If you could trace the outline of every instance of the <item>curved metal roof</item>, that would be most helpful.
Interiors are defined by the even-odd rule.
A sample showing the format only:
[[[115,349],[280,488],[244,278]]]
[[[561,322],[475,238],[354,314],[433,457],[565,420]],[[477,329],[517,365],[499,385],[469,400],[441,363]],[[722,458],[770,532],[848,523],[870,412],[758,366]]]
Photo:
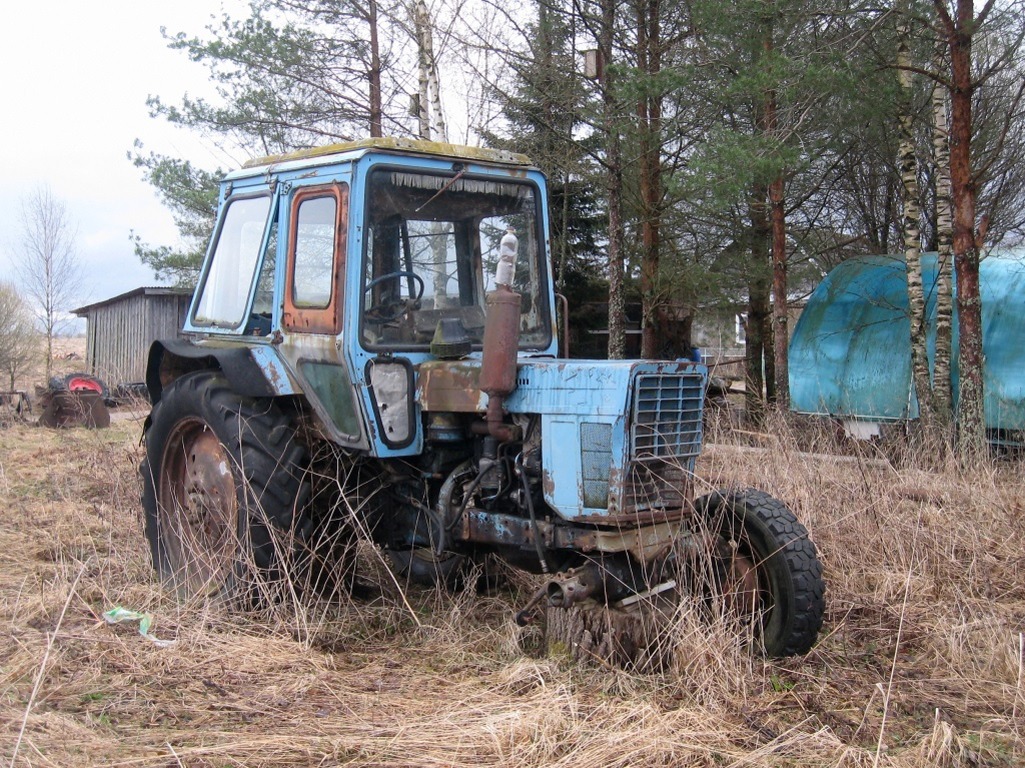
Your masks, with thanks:
[[[813,293],[794,330],[790,346],[791,408],[796,412],[880,421],[918,417],[918,407],[911,380],[910,361],[910,330],[904,258],[893,256],[869,256],[848,260],[831,271]],[[1025,260],[1004,254],[992,254],[983,259],[980,270],[985,362],[984,380],[986,421],[990,429],[1025,430]],[[932,367],[935,348],[935,309],[936,253],[922,255],[928,319],[928,356]],[[958,379],[956,358],[957,324],[955,308],[953,384],[956,393]]]

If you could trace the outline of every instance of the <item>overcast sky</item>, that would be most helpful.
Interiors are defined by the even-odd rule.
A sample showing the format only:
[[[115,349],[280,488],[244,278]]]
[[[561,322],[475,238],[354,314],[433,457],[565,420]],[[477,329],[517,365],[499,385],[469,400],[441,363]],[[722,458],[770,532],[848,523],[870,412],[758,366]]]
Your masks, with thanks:
[[[79,305],[105,299],[136,287],[156,284],[151,272],[137,261],[128,236],[133,229],[152,244],[177,244],[172,218],[126,157],[136,139],[143,141],[147,150],[187,158],[206,168],[235,167],[247,158],[226,156],[193,136],[149,117],[145,99],[152,93],[174,103],[186,92],[197,95],[210,92],[204,67],[190,62],[183,53],[168,49],[159,29],[200,34],[220,8],[245,9],[243,0],[107,0],[98,4],[67,0],[11,3],[5,12],[5,36],[0,51],[0,99],[3,172],[0,176],[0,280],[11,279],[11,266],[19,250],[21,200],[29,190],[47,184],[56,198],[63,201],[77,230],[77,247],[86,275]]]

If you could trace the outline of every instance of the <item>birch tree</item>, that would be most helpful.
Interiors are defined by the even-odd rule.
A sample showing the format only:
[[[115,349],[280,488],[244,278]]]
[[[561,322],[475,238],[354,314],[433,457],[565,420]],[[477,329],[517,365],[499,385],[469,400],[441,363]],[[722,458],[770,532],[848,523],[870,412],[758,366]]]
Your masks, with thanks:
[[[994,11],[996,0],[987,0],[977,12],[973,0],[932,0],[950,66],[949,77],[945,79],[951,98],[950,141],[950,172],[953,221],[952,247],[957,286],[959,385],[957,409],[957,446],[959,457],[968,464],[978,461],[986,452],[982,334],[982,311],[979,273],[981,254],[986,235],[987,218],[979,219],[977,209],[979,182],[972,155],[973,121],[973,97],[984,80],[992,71],[978,75],[973,71],[972,46]]]
[[[908,297],[912,380],[917,399],[920,425],[926,434],[932,434],[935,418],[927,348],[927,318],[921,258],[921,247],[919,169],[916,152],[915,128],[916,100],[910,41],[912,21],[909,4],[899,10],[897,37],[896,71],[901,93],[899,164],[902,185],[903,233]]]
[[[417,104],[418,130],[420,138],[445,142],[449,141],[448,130],[442,107],[440,77],[437,57],[434,44],[431,18],[425,0],[413,0],[409,9],[417,47],[418,93]]]
[[[72,304],[81,283],[82,274],[76,251],[76,231],[64,203],[53,195],[48,187],[39,187],[23,199],[21,209],[21,236],[18,265],[16,269],[23,291],[35,314],[45,339],[46,351],[46,379],[50,378],[52,370],[54,338],[70,325]]]
[[[932,123],[932,158],[934,170],[936,249],[937,253],[936,268],[936,320],[933,383],[933,404],[937,428],[946,433],[953,418],[953,403],[951,375],[953,296],[952,273],[952,230],[949,137],[946,93],[938,82],[934,82],[931,91]],[[941,55],[936,55],[934,71],[941,71],[943,60]]]

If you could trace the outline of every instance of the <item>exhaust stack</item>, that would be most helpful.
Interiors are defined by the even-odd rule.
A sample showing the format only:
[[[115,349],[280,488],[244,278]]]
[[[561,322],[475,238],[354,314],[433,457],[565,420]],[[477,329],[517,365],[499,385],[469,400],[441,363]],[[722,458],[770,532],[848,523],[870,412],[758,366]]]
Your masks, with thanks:
[[[488,396],[485,432],[503,443],[516,438],[516,428],[504,423],[503,410],[504,399],[516,389],[517,361],[521,296],[510,287],[514,279],[518,240],[511,229],[502,238],[499,251],[499,259],[495,277],[497,288],[486,296],[486,321],[480,377],[480,387]]]

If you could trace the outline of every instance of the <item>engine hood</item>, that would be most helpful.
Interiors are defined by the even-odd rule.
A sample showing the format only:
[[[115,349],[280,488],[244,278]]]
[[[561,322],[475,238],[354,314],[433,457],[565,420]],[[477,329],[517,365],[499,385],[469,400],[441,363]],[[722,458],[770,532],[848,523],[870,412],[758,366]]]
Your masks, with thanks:
[[[569,360],[529,359],[520,361],[517,367],[516,388],[505,400],[505,407],[511,413],[536,413],[574,415],[614,416],[623,414],[627,408],[631,381],[639,373],[660,374],[694,370],[695,366],[692,362],[663,362],[616,360]],[[469,359],[457,361],[431,361],[420,364],[416,394],[421,408],[427,411],[467,412],[483,412],[487,405],[487,397],[479,388],[480,359]]]

